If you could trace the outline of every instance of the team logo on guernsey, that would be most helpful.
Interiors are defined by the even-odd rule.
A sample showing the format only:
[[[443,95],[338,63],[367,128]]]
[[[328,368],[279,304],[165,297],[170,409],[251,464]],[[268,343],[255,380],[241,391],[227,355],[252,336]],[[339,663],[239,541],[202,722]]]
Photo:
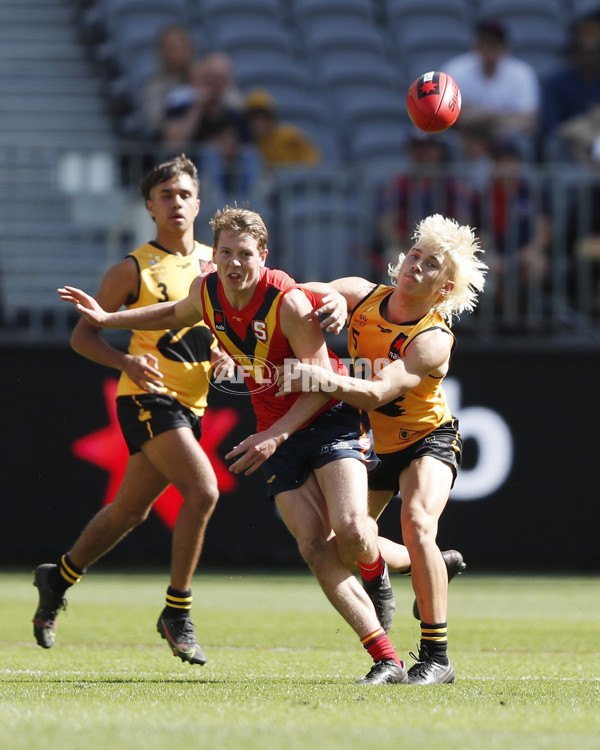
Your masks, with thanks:
[[[391,361],[396,360],[400,358],[403,344],[407,340],[408,336],[404,333],[400,333],[394,340],[391,345],[387,356]]]
[[[223,332],[226,331],[226,325],[224,313],[220,310],[216,309],[214,311],[214,324],[215,330]]]

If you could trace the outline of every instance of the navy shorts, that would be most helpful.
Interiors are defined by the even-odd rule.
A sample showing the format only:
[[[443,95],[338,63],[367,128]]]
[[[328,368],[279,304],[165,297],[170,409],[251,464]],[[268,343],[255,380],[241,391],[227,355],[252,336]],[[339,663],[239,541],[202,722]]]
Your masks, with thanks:
[[[191,429],[196,439],[200,441],[201,433],[201,418],[171,396],[159,394],[134,395],[120,396],[116,399],[116,404],[118,420],[130,454],[132,455],[140,451],[141,446],[148,440],[153,438],[160,434],[176,428],[186,427]]]
[[[300,487],[307,479],[312,471],[338,459],[350,457],[361,461],[369,471],[376,467],[379,462],[373,448],[373,439],[367,415],[344,403],[338,403],[319,416],[308,426],[292,434],[261,467],[267,482],[269,497]]]
[[[453,473],[453,485],[462,456],[463,445],[459,432],[457,418],[441,425],[426,436],[412,445],[402,450],[395,452],[378,454],[381,463],[369,476],[369,489],[376,491],[386,490],[397,494],[399,490],[399,478],[401,473],[413,460],[426,456],[432,456],[449,465]]]

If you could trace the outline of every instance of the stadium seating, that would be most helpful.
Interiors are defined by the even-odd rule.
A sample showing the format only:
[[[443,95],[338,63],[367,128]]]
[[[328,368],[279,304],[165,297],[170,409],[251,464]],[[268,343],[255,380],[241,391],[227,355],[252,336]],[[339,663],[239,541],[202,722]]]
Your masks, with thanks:
[[[361,51],[353,52],[343,51],[339,54],[333,54],[317,56],[313,59],[313,65],[319,81],[322,86],[329,88],[346,85],[359,84],[372,84],[377,87],[384,85],[392,89],[398,85],[398,72],[396,67],[389,63],[381,55],[361,54]]]
[[[337,188],[331,186],[321,191],[314,189],[304,198],[295,194],[281,206],[281,231],[279,235],[278,261],[289,273],[300,281],[307,280],[309,272],[312,278],[329,279],[347,275],[358,275],[368,272],[367,249],[362,208],[357,195],[344,196]]]
[[[351,129],[359,123],[367,121],[381,121],[385,120],[397,124],[408,121],[408,116],[400,94],[396,89],[385,85],[376,86],[369,84],[362,84],[339,85],[332,93],[339,116],[339,121],[347,128]]]
[[[571,22],[577,18],[588,13],[599,11],[599,5],[598,0],[565,0],[567,8],[566,10],[568,18],[567,20]]]
[[[425,51],[444,50],[452,54],[458,50],[465,51],[471,47],[472,39],[472,29],[470,25],[453,16],[431,16],[426,24],[420,16],[410,16],[406,18],[397,17],[390,19],[390,27],[395,40],[402,55],[409,57],[416,51]]]
[[[526,18],[540,17],[550,19],[561,22],[565,20],[565,13],[566,7],[562,0],[479,0],[479,14],[482,16],[497,16],[506,21],[507,17],[512,16]]]
[[[252,88],[265,88],[270,89],[274,86],[281,85],[287,88],[291,87],[307,91],[310,86],[311,82],[309,69],[299,61],[286,54],[282,54],[282,51],[268,50],[263,49],[254,53],[250,50],[237,51],[230,53],[234,63],[236,79],[241,88],[245,90]]]
[[[357,193],[388,173],[399,169],[406,157],[405,138],[411,127],[403,101],[410,81],[426,69],[440,68],[449,57],[471,48],[474,21],[483,15],[498,14],[508,25],[514,52],[543,72],[559,61],[570,20],[599,7],[598,0],[100,0],[77,3],[91,10],[74,14],[73,4],[58,0],[35,1],[31,45],[10,33],[7,19],[21,17],[31,3],[2,3],[0,15],[5,27],[2,63],[3,128],[0,134],[4,193],[2,213],[7,230],[5,258],[19,257],[12,270],[3,269],[2,289],[13,313],[24,302],[40,311],[53,306],[55,291],[47,289],[52,269],[38,251],[51,251],[54,265],[71,267],[74,280],[92,288],[110,254],[121,252],[119,232],[131,232],[131,206],[119,191],[112,191],[126,209],[125,220],[111,202],[111,188],[80,201],[76,191],[66,191],[63,166],[74,155],[75,162],[87,165],[74,184],[84,191],[97,189],[96,152],[112,161],[114,173],[134,192],[138,170],[122,179],[132,161],[158,157],[160,152],[137,154],[133,137],[121,142],[112,130],[103,91],[139,93],[144,80],[156,69],[156,37],[166,23],[184,22],[198,42],[199,53],[220,49],[231,54],[242,91],[265,86],[277,100],[280,118],[297,124],[310,134],[324,152],[324,167],[305,171],[296,178],[313,197],[276,180],[274,188],[284,190],[276,211],[267,215],[274,242],[291,262],[314,262],[314,273],[357,272],[365,252],[364,225],[368,195]],[[61,37],[60,44],[41,35],[42,18],[49,19],[47,31],[74,27],[75,18],[103,29],[105,39],[99,55],[77,51]],[[80,58],[109,61],[120,74],[113,82],[80,72]],[[567,160],[560,144],[548,143],[542,155],[551,162]],[[206,214],[218,206],[206,196],[198,234],[206,229]],[[36,222],[28,221],[23,206],[28,200],[36,202]],[[135,136],[142,121],[129,117],[124,133]],[[557,246],[567,246],[564,228],[556,222]],[[57,49],[60,53],[50,66],[44,55]],[[350,176],[354,191],[338,177],[338,171]],[[106,250],[108,229],[114,244]],[[253,206],[262,206],[259,195],[253,197]],[[14,29],[27,28],[21,19]]]
[[[412,15],[418,16],[425,22],[427,17],[438,16],[452,16],[464,22],[468,22],[471,16],[472,8],[471,3],[467,0],[384,0],[384,8],[385,16],[389,19],[405,19]]]
[[[234,17],[239,14],[254,14],[259,17],[277,20],[282,20],[282,6],[278,0],[235,0],[192,0],[190,9],[193,17],[204,20],[209,23],[216,20]]]
[[[246,50],[277,49],[291,54],[293,50],[293,37],[279,21],[249,13],[244,13],[233,17],[219,20],[210,26],[209,34],[211,46],[216,50],[232,54],[237,51]]]
[[[514,15],[505,17],[504,21],[507,27],[512,52],[518,57],[535,59],[534,54],[547,54],[554,55],[557,62],[565,51],[568,43],[568,31],[563,25],[550,18]]]
[[[361,173],[365,185],[373,185],[399,171],[406,162],[407,139],[410,129],[409,125],[400,126],[389,122],[368,122],[358,124],[353,128],[349,136],[348,151],[351,161]]]
[[[301,25],[299,29],[299,35],[302,40],[305,52],[310,56],[334,49],[355,50],[368,50],[380,53],[388,47],[388,40],[386,34],[374,24],[368,24],[360,19],[322,15],[310,24]]]
[[[157,0],[97,0],[84,16],[86,24],[102,27],[108,39],[119,43],[118,35],[122,24],[130,24],[132,15],[145,27],[152,24],[152,19],[156,19],[158,24],[171,22],[174,18],[183,22],[187,17],[188,6],[186,0],[171,0],[167,3]]]
[[[359,20],[368,21],[373,19],[374,15],[374,3],[369,0],[292,0],[292,7],[293,17],[301,23],[309,22],[323,15],[330,17],[335,16],[339,19],[346,17],[352,17]]]

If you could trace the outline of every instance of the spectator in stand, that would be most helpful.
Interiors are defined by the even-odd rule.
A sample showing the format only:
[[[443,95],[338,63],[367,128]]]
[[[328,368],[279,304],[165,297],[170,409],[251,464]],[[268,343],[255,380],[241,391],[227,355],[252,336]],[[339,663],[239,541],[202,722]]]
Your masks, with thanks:
[[[406,168],[383,183],[378,189],[376,212],[376,235],[374,243],[374,263],[378,272],[385,276],[390,261],[400,253],[405,253],[412,245],[412,233],[414,226],[427,216],[436,213],[452,217],[467,217],[470,211],[468,191],[464,182],[448,171],[450,156],[450,146],[443,136],[427,134],[415,129],[411,134],[408,146]]]
[[[244,103],[244,110],[252,140],[257,146],[267,167],[298,165],[314,166],[321,161],[321,154],[318,148],[311,140],[307,134],[293,124],[280,122],[274,98],[266,90],[254,89],[248,93]]]
[[[167,94],[183,84],[188,83],[191,69],[195,58],[194,44],[190,35],[185,27],[178,25],[166,26],[159,36],[157,46],[158,70],[146,83],[143,94],[143,110],[146,123],[146,134],[153,139],[161,139],[162,131],[166,116],[165,105]]]
[[[521,151],[511,140],[497,138],[489,142],[489,153],[492,160],[487,180],[477,186],[473,185],[473,222],[486,249],[486,259],[489,266],[488,286],[493,298],[493,305],[500,327],[518,325],[522,319],[535,317],[540,320],[547,311],[545,299],[549,268],[549,251],[551,235],[550,214],[546,192],[543,185],[536,182],[528,170]]]
[[[464,125],[460,131],[460,136],[457,151],[457,158],[461,166],[461,175],[464,171],[465,178],[475,191],[482,189],[487,185],[494,163],[491,151],[491,146],[493,139],[489,126],[483,124]]]
[[[597,159],[592,153],[600,153],[600,10],[584,16],[575,21],[571,28],[568,60],[544,78],[540,122],[540,134],[546,146],[553,142],[559,147],[558,154],[586,162]]]
[[[193,63],[190,73],[189,82],[172,90],[166,97],[166,118],[162,133],[162,141],[168,150],[177,153],[183,149],[190,154],[205,178],[205,186],[214,193],[213,198],[216,203],[244,202],[250,198],[253,189],[261,174],[261,161],[259,153],[252,143],[248,126],[243,113],[243,97],[235,83],[233,66],[230,56],[216,51]]]
[[[455,79],[461,90],[462,98],[462,110],[457,125],[458,129],[469,124],[487,125],[495,135],[510,136],[533,143],[532,139],[535,133],[540,102],[540,88],[537,74],[532,66],[510,54],[508,35],[505,25],[497,18],[479,20],[476,26],[473,49],[446,62],[441,68]]]
[[[174,89],[167,95],[165,103],[166,118],[162,131],[162,142],[178,151],[193,144],[213,142],[219,138],[226,127],[236,128],[241,141],[249,141],[249,136],[242,110],[242,97],[236,86],[234,78],[233,64],[228,54],[215,52],[208,55],[191,66],[188,82]]]
[[[212,190],[214,201],[219,204],[244,203],[252,200],[254,191],[262,177],[262,159],[256,147],[252,144],[240,142],[240,133],[234,125],[226,125],[217,137],[203,147],[201,159],[203,178]]]

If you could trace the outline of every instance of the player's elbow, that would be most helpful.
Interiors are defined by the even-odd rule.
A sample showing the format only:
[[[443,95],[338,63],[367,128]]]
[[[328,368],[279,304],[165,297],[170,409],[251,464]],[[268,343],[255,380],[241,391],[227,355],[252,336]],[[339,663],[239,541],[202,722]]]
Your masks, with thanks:
[[[367,411],[371,411],[379,408],[399,396],[401,392],[390,380],[384,371],[368,383],[368,387],[365,394],[368,405],[361,407]]]
[[[89,335],[93,330],[93,335],[96,335],[96,331],[84,321],[80,320],[73,330],[70,339],[70,346],[76,353],[86,357],[87,346],[86,346],[89,340]]]

